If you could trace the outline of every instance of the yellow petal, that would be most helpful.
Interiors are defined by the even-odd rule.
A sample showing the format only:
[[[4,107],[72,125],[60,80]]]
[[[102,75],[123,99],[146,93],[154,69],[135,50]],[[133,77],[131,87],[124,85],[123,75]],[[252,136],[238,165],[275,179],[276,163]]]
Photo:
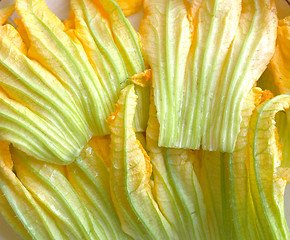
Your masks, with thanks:
[[[239,134],[237,140],[235,151],[232,156],[228,155],[224,162],[224,168],[228,178],[227,184],[228,188],[226,188],[229,192],[228,198],[230,199],[231,207],[231,211],[234,227],[233,232],[237,237],[242,236],[246,239],[255,239],[256,233],[254,220],[255,222],[254,212],[251,206],[252,198],[251,200],[250,191],[248,183],[248,161],[249,149],[248,134],[250,121],[253,111],[259,104],[272,96],[268,91],[264,92],[258,88],[254,88],[247,96],[243,105],[242,116],[242,120]]]
[[[207,1],[193,0],[187,9],[183,1],[179,0],[148,1],[144,3],[145,11],[145,17],[142,22],[140,30],[145,59],[152,69],[152,81],[160,128],[159,145],[166,147],[186,148],[195,149],[218,150],[225,152],[233,152],[235,143],[239,130],[242,103],[245,97],[265,69],[271,58],[274,50],[276,34],[277,18],[273,1],[266,0],[244,1]]]
[[[248,165],[249,147],[248,134],[251,117],[257,105],[266,99],[272,96],[267,91],[265,92],[258,88],[253,88],[247,96],[243,105],[242,116],[241,129],[237,139],[235,150],[232,154],[217,152],[203,151],[202,156],[202,161],[199,176],[200,183],[204,194],[206,205],[208,208],[211,225],[214,230],[214,234],[222,239],[257,239],[256,220],[255,210],[252,207],[252,200],[248,180]]]
[[[111,69],[114,64],[114,57],[108,61],[105,78],[99,78],[98,74],[92,66],[90,59],[87,55],[84,48],[76,40],[76,33],[72,40],[71,31],[67,31],[67,27],[51,12],[46,5],[44,0],[16,0],[16,8],[30,40],[28,56],[38,61],[56,76],[59,81],[73,97],[76,105],[84,114],[89,125],[91,134],[100,135],[104,135],[109,133],[107,118],[114,108],[114,104],[117,99],[121,83],[116,78],[111,85],[110,79]],[[121,42],[120,47],[124,52],[124,56],[131,58],[130,64],[123,63],[125,68],[129,67],[139,70],[144,64],[133,30],[114,1],[110,0],[101,3],[110,17],[110,21],[114,35],[113,39],[119,38],[117,43]],[[89,8],[86,4],[93,4],[92,1],[79,1],[84,9],[78,9],[78,13],[87,12],[86,19],[85,23],[94,24],[95,16],[94,8]],[[75,11],[76,20],[75,21],[76,32],[84,30],[83,28],[79,29],[77,25],[80,21],[81,17],[77,16]],[[103,31],[97,23],[93,31]],[[146,122],[145,117],[142,122],[145,130]],[[130,32],[124,35],[123,31]],[[85,37],[89,36],[85,31]],[[111,51],[105,51],[108,55]],[[102,45],[100,51],[104,50]],[[98,55],[100,52],[94,52]],[[100,68],[104,67],[100,64]]]
[[[28,50],[30,47],[30,41],[24,25],[20,18],[16,17],[15,19],[14,17],[14,21],[17,26],[17,30],[22,38]]]
[[[145,67],[137,39],[136,32],[125,17],[117,4],[111,0],[102,0],[98,1],[86,0],[71,0],[71,7],[73,12],[70,16],[74,21],[76,35],[82,43],[91,64],[96,72],[106,91],[110,96],[111,102],[115,103],[118,98],[119,91],[129,83],[129,77],[144,71]],[[149,97],[149,88],[144,88],[136,87],[138,98],[137,112],[135,116],[135,127],[136,131],[145,131],[148,117]]]
[[[187,10],[183,0],[170,0],[154,1],[148,0],[144,2],[145,11],[145,15],[140,27],[141,43],[143,50],[144,59],[150,66],[152,70],[152,83],[160,128],[159,145],[166,147],[184,147],[178,133],[182,131],[182,127],[177,125],[182,124],[181,116],[182,98],[184,90],[182,85],[186,82],[184,78],[185,72],[185,68],[191,43],[191,36]]]
[[[0,141],[0,160],[8,169],[12,170],[13,168],[13,164],[10,153],[9,148],[10,143],[6,141]]]
[[[264,229],[260,232],[265,236],[263,239],[286,239],[289,237],[289,233],[285,217],[284,206],[284,193],[287,181],[287,174],[289,174],[289,170],[285,172],[279,170],[282,165],[282,153],[276,126],[275,125],[275,115],[280,111],[284,111],[290,107],[290,95],[280,95],[258,106],[251,119],[249,133],[249,181],[253,202],[253,206],[259,221],[258,229]]]
[[[0,86],[2,91],[0,91],[0,109],[1,113],[0,124],[0,139],[9,141],[22,150],[40,159],[49,161],[54,160],[58,161],[58,157],[54,157],[50,154],[56,151],[57,147],[62,153],[68,147],[75,152],[76,148],[82,149],[82,146],[77,147],[78,143],[76,143],[73,136],[81,136],[88,133],[84,128],[77,127],[82,122],[84,123],[84,116],[81,117],[81,110],[78,111],[73,98],[55,77],[38,63],[26,57],[26,47],[16,29],[9,24],[0,27],[0,42],[1,46],[0,57]],[[74,157],[70,156],[65,157],[69,162],[73,161]],[[82,140],[85,145],[89,137],[87,136]],[[72,121],[74,126],[68,126]],[[69,134],[64,138],[65,132]],[[63,126],[62,131],[58,128]],[[66,141],[71,142],[66,145]],[[43,155],[46,151],[47,156]]]
[[[281,94],[290,94],[290,69],[289,65],[290,61],[290,16],[280,21],[279,22],[278,31],[277,36],[276,47],[274,55],[270,63],[269,68],[270,69],[272,74],[273,74],[275,83],[279,90]]]
[[[67,174],[70,182],[80,197],[81,200],[88,210],[91,217],[95,232],[97,233],[99,239],[127,239],[126,234],[122,231],[120,222],[114,209],[110,191],[110,184],[109,171],[106,167],[103,161],[94,151],[91,146],[86,145],[80,155],[77,159],[75,163],[67,165]],[[109,146],[102,145],[100,148]],[[99,138],[98,144],[102,142]]]
[[[136,13],[142,9],[144,0],[116,0],[116,3],[119,5],[123,12],[125,16],[129,16]]]
[[[91,146],[98,157],[100,157],[107,167],[110,168],[111,164],[110,153],[110,136],[108,135],[103,136],[93,137],[89,142],[90,146]]]
[[[15,214],[14,210],[11,207],[5,196],[1,190],[0,191],[0,211],[1,213],[10,225],[21,235],[26,239],[32,239],[29,235],[27,231],[22,224]],[[11,143],[7,142],[0,141],[0,162],[1,162],[12,172],[13,164],[9,150],[9,146],[10,144]]]
[[[8,146],[5,142],[6,148],[1,147],[1,152],[6,151],[5,155],[0,154],[0,190],[4,193],[7,200],[15,213],[19,219],[25,227],[33,239],[41,239],[46,240],[59,238],[64,239],[62,234],[59,230],[54,221],[48,213],[38,204],[30,193],[23,185],[12,170],[11,167],[11,157],[6,155]],[[7,164],[7,160],[3,159],[2,155],[9,158],[8,160],[9,164]]]
[[[63,174],[64,166],[46,163],[35,159],[26,155],[13,147],[11,152],[14,165],[15,172],[18,178],[26,189],[28,190],[39,205],[46,209],[47,214],[52,217],[59,230],[69,239],[91,239],[96,237],[91,225],[91,221],[87,215],[87,211],[79,197]]]
[[[146,134],[147,148],[148,149],[153,172],[153,179],[151,185],[158,205],[164,215],[170,222],[176,232],[179,239],[211,239],[212,232],[209,223],[207,208],[204,203],[204,197],[197,177],[197,173],[200,172],[200,168],[195,172],[193,164],[200,160],[200,156],[191,150],[163,148],[158,146],[159,126],[155,104],[154,103],[153,92],[152,90],[149,118]]]
[[[154,196],[150,184],[150,178],[152,171],[149,157],[137,139],[133,127],[133,122],[137,99],[133,85],[129,85],[122,90],[118,101],[119,107],[118,111],[110,121],[110,128],[112,132],[111,137],[111,147],[112,165],[110,173],[111,175],[110,179],[112,198],[118,215],[122,224],[123,230],[135,239],[152,238],[169,239],[173,232],[167,220],[163,215],[154,199]]]
[[[27,49],[25,44],[22,38],[19,33],[12,25],[8,24],[5,25],[0,27],[0,35],[2,39],[6,37],[6,41],[9,41],[13,47],[18,49],[20,51],[25,55],[27,54]]]

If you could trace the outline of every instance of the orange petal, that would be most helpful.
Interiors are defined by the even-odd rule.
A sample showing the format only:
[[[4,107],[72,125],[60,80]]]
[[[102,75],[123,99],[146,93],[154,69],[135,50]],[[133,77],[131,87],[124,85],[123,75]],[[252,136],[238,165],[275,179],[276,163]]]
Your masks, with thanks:
[[[119,5],[123,12],[125,16],[129,16],[136,13],[142,9],[143,5],[143,0],[116,0],[117,4]]]
[[[276,46],[275,53],[270,63],[269,68],[271,71],[274,77],[275,84],[276,84],[281,94],[289,94],[290,92],[290,70],[289,66],[290,58],[290,16],[282,20],[279,20],[279,24],[278,28]]]

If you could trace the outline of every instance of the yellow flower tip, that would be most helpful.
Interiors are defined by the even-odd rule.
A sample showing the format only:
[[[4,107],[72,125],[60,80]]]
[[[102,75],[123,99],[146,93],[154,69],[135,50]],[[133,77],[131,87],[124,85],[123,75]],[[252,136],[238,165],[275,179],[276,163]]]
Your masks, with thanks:
[[[10,41],[11,45],[11,47],[14,47],[21,51],[22,53],[26,55],[27,53],[27,48],[24,42],[24,41],[17,30],[10,24],[5,24],[7,25],[0,26],[0,34],[1,38],[5,38]]]
[[[117,4],[119,5],[123,12],[125,16],[129,16],[134,14],[138,12],[142,9],[143,5],[143,0],[116,0]]]
[[[268,90],[264,90],[263,92],[262,90],[262,95],[260,100],[260,104],[261,103],[274,97],[273,93],[272,92]]]
[[[262,103],[265,101],[270,99],[274,97],[273,93],[269,90],[262,90],[261,88],[257,87],[253,88],[252,90],[255,97],[256,98],[252,101],[254,101],[254,105],[257,107]]]
[[[130,81],[137,85],[142,87],[146,87],[151,85],[152,74],[152,70],[150,69],[146,69],[144,72],[133,75],[130,79]]]
[[[120,110],[120,108],[119,104],[115,104],[115,106],[118,108],[109,116],[108,121],[111,125],[116,119],[117,115]]]
[[[9,5],[11,6],[8,6],[4,8],[0,9],[0,26],[4,24],[5,24],[5,23],[8,19],[14,12],[15,10],[15,6],[13,5]]]

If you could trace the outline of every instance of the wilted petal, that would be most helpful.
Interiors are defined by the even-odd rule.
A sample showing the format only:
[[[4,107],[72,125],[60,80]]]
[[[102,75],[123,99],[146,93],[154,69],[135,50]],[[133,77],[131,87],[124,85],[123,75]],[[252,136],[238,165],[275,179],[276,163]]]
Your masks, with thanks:
[[[287,182],[287,177],[289,180],[289,171],[280,171],[282,163],[282,158],[281,147],[275,124],[275,116],[277,112],[282,111],[289,108],[290,104],[290,95],[280,95],[260,105],[254,113],[251,119],[250,125],[249,138],[250,149],[249,156],[249,177],[250,191],[252,195],[253,203],[253,207],[258,220],[257,227],[258,230],[263,239],[285,239],[289,238],[289,233],[286,221],[284,209],[284,192]]]
[[[154,199],[150,183],[150,178],[152,170],[150,160],[147,154],[136,137],[133,127],[133,122],[137,99],[133,85],[129,85],[121,91],[120,97],[118,101],[119,109],[110,117],[110,126],[112,133],[111,138],[112,164],[110,172],[110,179],[112,198],[118,215],[121,221],[123,230],[135,239],[171,239],[175,237],[169,224],[163,215]]]

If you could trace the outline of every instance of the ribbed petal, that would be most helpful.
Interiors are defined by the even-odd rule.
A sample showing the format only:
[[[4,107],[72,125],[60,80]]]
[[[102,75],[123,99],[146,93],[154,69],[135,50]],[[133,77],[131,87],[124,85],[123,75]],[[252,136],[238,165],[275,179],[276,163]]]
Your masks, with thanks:
[[[133,122],[137,99],[133,85],[130,85],[122,90],[118,103],[119,109],[110,117],[110,127],[112,132],[111,139],[111,148],[112,164],[110,172],[110,180],[112,197],[115,208],[122,224],[123,230],[135,239],[171,239],[176,237],[172,231],[170,226],[160,210],[154,198],[150,184],[151,168],[150,159],[136,137],[133,127]]]
[[[0,72],[1,76],[0,81],[0,112],[1,116],[0,121],[0,125],[1,139],[9,141],[25,152],[42,160],[64,164],[73,161],[80,152],[89,139],[91,134],[88,128],[84,115],[79,108],[75,106],[75,102],[73,98],[51,73],[36,62],[26,57],[26,47],[18,33],[11,25],[5,25],[0,27]]]
[[[80,198],[88,210],[94,226],[94,231],[96,232],[99,239],[129,239],[131,238],[122,231],[121,224],[114,209],[112,200],[111,198],[109,180],[109,171],[105,165],[104,161],[99,157],[97,156],[92,147],[88,145],[84,149],[81,154],[77,159],[76,162],[67,166],[68,179],[80,197]]]

